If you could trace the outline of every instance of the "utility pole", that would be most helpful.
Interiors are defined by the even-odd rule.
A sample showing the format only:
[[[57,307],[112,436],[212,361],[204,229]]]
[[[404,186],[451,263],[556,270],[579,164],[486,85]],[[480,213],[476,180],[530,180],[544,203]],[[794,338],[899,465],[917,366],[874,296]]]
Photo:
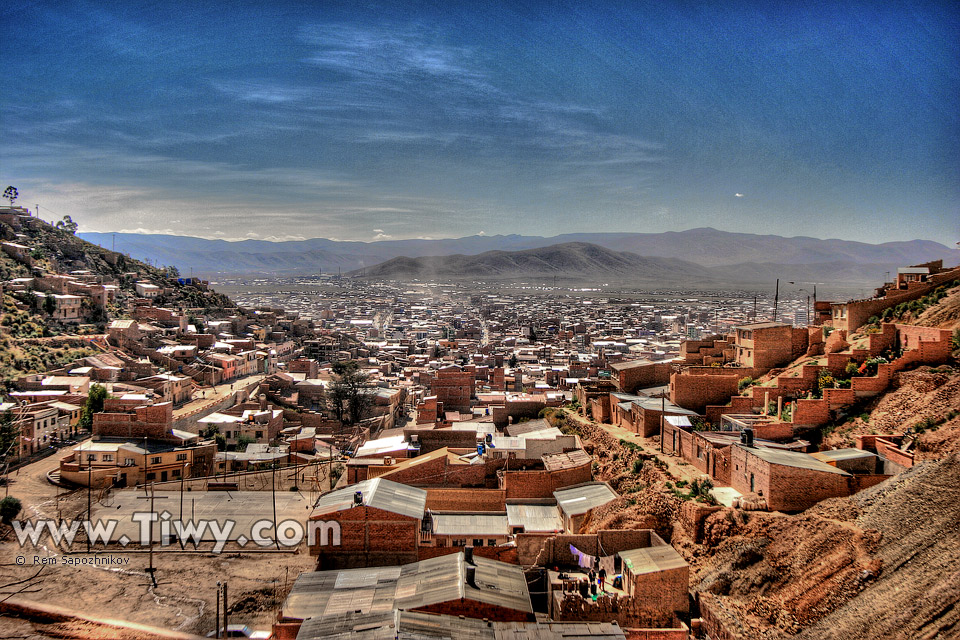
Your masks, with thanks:
[[[660,452],[663,453],[664,451],[664,424],[665,402],[665,398],[662,394],[661,399],[661,405],[660,428]]]
[[[155,570],[153,559],[153,540],[152,535],[153,527],[151,522],[148,533],[149,557],[149,567],[145,570],[149,573],[154,589],[158,586],[155,575]],[[138,496],[138,499],[150,499],[150,512],[151,514],[155,513],[155,496],[154,483],[150,482],[150,496]],[[166,499],[164,496],[159,499]]]
[[[215,633],[214,637],[219,639],[221,634],[220,633],[220,624],[221,604],[221,600],[222,584],[219,580],[217,583],[216,606],[216,622]]]
[[[776,322],[777,320],[778,307],[779,287],[779,278],[777,278],[776,282],[775,297],[774,302],[773,321]]]
[[[277,527],[276,498],[276,479],[275,475],[276,469],[276,463],[274,460],[271,465],[271,489],[273,508],[273,518],[275,542],[278,551],[279,549],[279,533]]]
[[[223,586],[223,620],[224,636],[226,636],[226,631],[228,627],[228,586],[226,581],[224,581]]]
[[[88,458],[88,480],[87,503],[87,518],[88,522],[91,521],[91,511],[92,505],[91,501],[92,483],[92,461]],[[90,553],[91,549],[91,542],[89,534],[87,537],[87,553]]]

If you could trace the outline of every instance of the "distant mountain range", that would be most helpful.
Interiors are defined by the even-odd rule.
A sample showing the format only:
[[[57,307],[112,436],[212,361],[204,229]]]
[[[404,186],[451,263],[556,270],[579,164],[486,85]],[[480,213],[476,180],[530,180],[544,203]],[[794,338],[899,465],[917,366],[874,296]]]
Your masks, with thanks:
[[[545,279],[606,281],[639,286],[662,285],[695,285],[707,288],[723,285],[744,285],[770,284],[775,277],[786,281],[843,283],[848,284],[879,283],[890,266],[881,263],[863,264],[837,261],[812,264],[746,263],[708,267],[676,258],[646,257],[629,252],[619,252],[588,243],[564,243],[541,248],[518,251],[491,251],[476,255],[429,256],[416,258],[404,257],[394,258],[372,267],[355,270],[346,274],[352,277],[401,280],[412,279],[471,279],[486,280]]]
[[[199,275],[266,274],[294,275],[353,271],[365,268],[369,276],[373,267],[395,258],[450,257],[453,265],[465,257],[494,252],[523,252],[560,245],[586,244],[610,250],[616,254],[629,253],[634,257],[594,256],[586,249],[562,257],[563,272],[573,275],[577,265],[594,273],[626,273],[635,259],[643,256],[649,269],[657,270],[654,258],[678,259],[675,268],[730,267],[713,276],[726,280],[732,276],[738,281],[768,281],[773,273],[796,280],[814,280],[826,276],[850,282],[878,282],[886,271],[900,266],[943,258],[948,265],[960,262],[960,251],[935,242],[919,240],[874,244],[842,240],[735,233],[706,228],[678,232],[654,233],[579,233],[549,237],[510,235],[474,236],[454,239],[345,242],[322,239],[280,242],[249,240],[235,242],[169,235],[83,233],[78,235],[89,241],[159,265],[176,265],[182,273]],[[545,266],[536,266],[534,254],[506,259],[510,262],[496,267],[496,260],[479,262],[474,266],[502,273],[524,273],[526,268],[543,275],[561,275]],[[423,269],[412,262],[402,268],[398,262],[390,269]]]
[[[347,275],[374,278],[430,278],[435,277],[493,279],[534,277],[587,278],[608,278],[665,282],[689,281],[693,279],[715,279],[710,269],[694,263],[674,258],[644,257],[628,252],[618,252],[590,243],[563,243],[541,248],[518,251],[490,251],[475,255],[432,256],[415,258],[403,257],[394,258],[373,267],[351,272]]]

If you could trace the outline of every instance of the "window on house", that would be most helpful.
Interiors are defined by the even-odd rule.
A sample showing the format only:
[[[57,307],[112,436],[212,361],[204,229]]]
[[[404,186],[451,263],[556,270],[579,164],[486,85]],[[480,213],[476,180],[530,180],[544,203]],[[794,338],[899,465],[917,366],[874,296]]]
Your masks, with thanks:
[[[263,438],[263,431],[256,431],[255,434],[255,438],[258,439],[258,440]]]
[[[472,543],[474,547],[482,547],[484,543],[482,539],[473,539]]]
[[[188,457],[186,453],[180,453],[176,455],[176,460],[179,461],[186,461]]]
[[[151,481],[155,480],[156,476],[156,474],[152,472],[146,474],[146,481]]]
[[[171,472],[172,476],[175,477],[180,477],[181,473],[180,469],[173,469]]]
[[[114,458],[112,454],[103,454],[103,461],[108,462],[112,462]]]
[[[151,462],[153,464],[161,464],[162,462],[162,456],[156,456],[152,457]]]
[[[131,458],[125,458],[125,466],[134,466],[136,463],[135,459]]]
[[[95,454],[89,454],[88,452],[87,457],[87,461],[94,461],[97,459],[97,455]]]
[[[487,546],[494,547],[492,546],[496,546],[497,542],[496,539],[488,539],[487,542]]]

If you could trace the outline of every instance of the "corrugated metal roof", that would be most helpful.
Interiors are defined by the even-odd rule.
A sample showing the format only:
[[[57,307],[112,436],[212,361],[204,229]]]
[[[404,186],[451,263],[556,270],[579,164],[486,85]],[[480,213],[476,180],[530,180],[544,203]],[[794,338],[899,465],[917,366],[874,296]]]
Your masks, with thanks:
[[[460,535],[467,536],[474,535],[505,536],[509,532],[507,515],[479,514],[433,514],[432,516],[433,522],[433,533],[437,535]]]
[[[508,523],[510,527],[522,526],[527,533],[538,532],[563,532],[563,523],[557,507],[552,505],[515,505],[506,505]]]
[[[467,584],[464,554],[456,553],[395,567],[367,568],[303,573],[299,576],[282,608],[282,617],[304,620],[338,615],[354,611],[365,613],[385,612],[400,609],[408,610],[440,603],[464,599],[532,614],[527,581],[520,566],[474,556],[476,588]]]
[[[421,520],[424,512],[427,494],[425,490],[379,478],[374,478],[334,491],[323,496],[317,502],[312,515],[315,516],[348,509],[354,507],[354,497],[357,490],[362,493],[364,505]]]
[[[554,492],[553,494],[557,501],[559,508],[567,515],[581,515],[593,508],[603,505],[619,497],[606,482],[590,482],[565,488]]]
[[[811,455],[819,459],[840,460],[847,460],[865,458],[873,458],[877,455],[869,451],[853,448],[843,448],[845,449],[828,450],[819,452]]]
[[[765,448],[741,447],[747,452],[769,463],[780,465],[848,476],[849,473],[818,460],[809,454],[798,452]]]
[[[394,611],[371,613],[348,613],[336,616],[309,619],[303,622],[296,640],[394,640],[399,637],[403,640],[564,640],[624,640],[625,636],[616,622],[516,622],[484,621],[479,619],[410,611]]]
[[[779,322],[767,321],[769,322],[750,323],[750,324],[739,325],[733,328],[738,329],[752,330],[776,327],[782,327],[791,326],[785,323]]]
[[[592,462],[592,458],[583,449],[577,449],[568,452],[552,454],[546,454],[542,456],[544,467],[547,471],[575,468]]]
[[[632,403],[646,410],[661,411],[662,408],[665,413],[669,413],[681,415],[692,416],[698,415],[695,411],[689,410],[681,407],[669,401],[652,398],[644,397],[633,401]]]
[[[687,567],[688,565],[674,548],[669,545],[661,545],[619,552],[620,557],[622,558],[625,569],[635,575],[650,573],[667,570]]]

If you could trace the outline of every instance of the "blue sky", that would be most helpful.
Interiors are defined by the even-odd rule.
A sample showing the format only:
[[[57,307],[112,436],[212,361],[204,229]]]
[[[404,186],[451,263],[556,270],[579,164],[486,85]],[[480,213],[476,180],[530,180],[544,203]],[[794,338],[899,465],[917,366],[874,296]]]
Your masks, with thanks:
[[[882,241],[925,238],[952,244],[960,239],[960,16],[956,3],[820,2],[436,3],[138,3],[12,2],[0,6],[5,87],[0,96],[0,183],[18,186],[23,203],[49,219],[71,214],[84,230],[164,232],[209,237],[278,239],[314,237],[360,240],[508,233],[543,235],[583,231],[664,231],[706,226],[735,231]]]

